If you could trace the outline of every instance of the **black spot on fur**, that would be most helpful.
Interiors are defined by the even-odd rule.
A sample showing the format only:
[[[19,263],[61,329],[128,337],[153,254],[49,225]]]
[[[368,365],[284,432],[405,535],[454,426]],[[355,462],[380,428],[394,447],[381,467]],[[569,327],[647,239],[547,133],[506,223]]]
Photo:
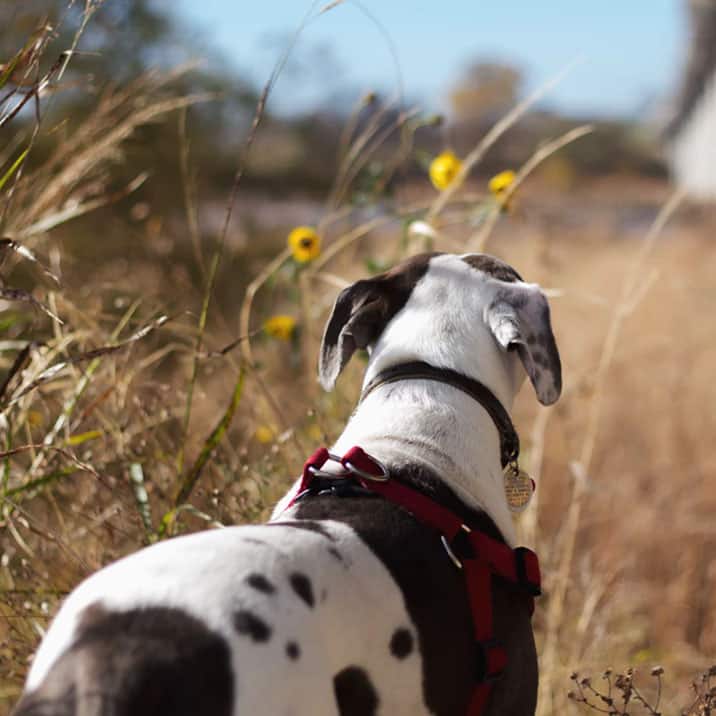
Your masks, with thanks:
[[[507,282],[515,282],[523,280],[519,274],[510,266],[504,262],[492,256],[484,254],[476,254],[463,257],[462,260],[473,268],[484,272],[499,280]]]
[[[344,669],[334,677],[334,690],[340,716],[372,716],[377,713],[377,709],[379,702],[378,696],[368,674],[362,669],[356,666],[351,666]]]
[[[290,575],[290,583],[293,589],[296,593],[309,607],[313,608],[315,601],[312,584],[308,577],[304,574],[297,572],[295,572]]]
[[[301,651],[299,645],[295,642],[291,641],[286,644],[286,653],[289,658],[294,661],[300,659]]]
[[[81,713],[100,713],[118,716],[153,716],[157,714],[230,716],[233,711],[234,686],[229,647],[222,636],[209,630],[202,622],[179,609],[159,607],[113,612],[96,603],[83,611],[74,642],[54,664],[37,689],[22,697],[14,712],[15,716],[70,715]]]
[[[272,594],[276,592],[275,586],[264,576],[258,573],[254,573],[248,576],[247,581],[248,584],[255,589],[266,594]]]
[[[345,563],[345,561],[342,554],[335,548],[331,546],[328,550],[329,553],[340,562]]]
[[[399,659],[404,659],[413,651],[413,638],[411,633],[408,629],[400,628],[394,632],[390,642],[390,650],[393,656]]]
[[[272,630],[263,620],[250,612],[245,610],[241,610],[234,613],[233,618],[233,623],[234,627],[239,634],[248,636],[255,642],[260,643],[267,642],[270,638]]]

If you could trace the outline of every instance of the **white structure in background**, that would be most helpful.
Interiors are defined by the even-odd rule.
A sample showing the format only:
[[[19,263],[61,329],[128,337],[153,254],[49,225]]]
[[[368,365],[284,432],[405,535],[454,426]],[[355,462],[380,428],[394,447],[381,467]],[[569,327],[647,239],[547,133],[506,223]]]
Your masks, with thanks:
[[[675,113],[668,130],[668,137],[670,160],[675,181],[695,198],[716,199],[716,0],[688,0],[691,32],[689,53]]]

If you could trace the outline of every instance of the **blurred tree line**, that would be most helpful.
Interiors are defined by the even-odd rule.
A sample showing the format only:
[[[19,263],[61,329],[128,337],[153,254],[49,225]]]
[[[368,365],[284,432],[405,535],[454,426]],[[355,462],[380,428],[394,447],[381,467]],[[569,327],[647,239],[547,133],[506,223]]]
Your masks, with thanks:
[[[34,37],[46,42],[37,74],[50,71],[67,48],[75,48],[64,77],[55,72],[47,89],[0,130],[0,173],[31,143],[24,167],[0,193],[0,236],[26,240],[22,232],[7,230],[7,206],[19,207],[49,195],[56,198],[13,226],[23,229],[92,202],[103,208],[80,213],[34,234],[28,244],[46,259],[60,244],[64,286],[76,286],[102,305],[102,315],[115,320],[125,305],[114,300],[117,285],[156,297],[163,311],[186,310],[186,297],[205,285],[208,259],[217,243],[235,170],[262,90],[246,80],[224,59],[215,56],[183,73],[174,69],[199,55],[195,33],[179,23],[169,3],[149,0],[0,0],[0,77],[13,70],[1,93],[27,81],[21,66],[9,67],[22,49],[34,46]],[[522,72],[511,65],[475,62],[455,81],[450,98],[449,121],[436,122],[423,115],[411,119],[414,136],[405,143],[406,110],[419,104],[406,99],[402,108],[375,95],[355,98],[355,105],[338,102],[303,115],[283,116],[273,113],[270,99],[251,153],[228,238],[229,246],[214,293],[228,325],[257,266],[274,257],[292,224],[317,222],[324,203],[366,205],[377,211],[398,184],[433,192],[426,171],[431,158],[448,146],[462,156],[479,142],[499,118],[524,96]],[[664,173],[655,144],[637,125],[622,122],[600,123],[597,132],[566,147],[541,168],[543,179],[560,190],[572,188],[582,177],[615,172],[646,174]],[[572,128],[578,121],[537,107],[508,131],[480,162],[478,182],[506,168],[518,168],[541,143]],[[149,106],[197,94],[204,100],[186,108],[160,112],[135,125],[98,161],[78,161],[83,170],[68,173],[72,152],[85,134],[97,143]],[[340,160],[347,152],[347,126],[353,139],[368,131],[381,141],[360,150],[359,168],[342,187],[336,180]],[[18,263],[9,285],[31,291],[38,281],[26,264]],[[88,8],[94,11],[75,47]],[[101,121],[91,123],[102,107]],[[148,178],[136,189],[138,176]],[[298,199],[278,206],[281,199]]]
[[[96,11],[85,29],[62,83],[42,101],[43,128],[29,161],[41,162],[67,127],[80,122],[103,93],[128,85],[150,69],[168,70],[197,56],[188,28],[180,26],[170,4],[146,0],[95,0]],[[260,90],[243,79],[222,58],[210,58],[208,62],[178,77],[170,86],[173,94],[212,93],[216,99],[195,105],[189,111],[185,139],[191,153],[191,165],[199,169],[196,184],[200,198],[224,197],[235,169],[239,149],[252,117]],[[244,186],[280,197],[295,192],[324,196],[334,178],[341,133],[351,108],[342,106],[292,118],[273,116],[270,102]],[[438,152],[447,144],[464,153],[523,95],[523,76],[519,69],[505,64],[475,62],[456,81],[451,93],[451,116],[448,126],[422,128],[418,143],[425,152]],[[154,207],[176,205],[182,191],[178,152],[179,124],[174,117],[140,127],[123,146],[123,155],[113,170],[113,180],[119,187],[145,169],[152,177],[141,190],[142,198]],[[629,123],[602,122],[596,134],[567,148],[560,159],[574,176],[617,171],[654,174],[664,172],[655,146]],[[60,51],[73,45],[72,39],[82,21],[85,3],[62,0],[0,0],[0,22],[5,30],[0,38],[0,60],[12,57],[37,30],[49,24],[54,29],[42,60],[46,66],[55,61]],[[541,141],[565,131],[574,121],[538,108],[510,130],[505,138],[491,151],[481,169],[487,173],[521,163]],[[358,112],[356,133],[382,111],[380,121],[386,128],[395,121],[400,108],[386,108],[378,98]],[[394,133],[376,157],[393,153],[401,137]],[[401,171],[424,178],[424,169],[414,160]],[[34,117],[29,107],[18,119],[30,133]]]

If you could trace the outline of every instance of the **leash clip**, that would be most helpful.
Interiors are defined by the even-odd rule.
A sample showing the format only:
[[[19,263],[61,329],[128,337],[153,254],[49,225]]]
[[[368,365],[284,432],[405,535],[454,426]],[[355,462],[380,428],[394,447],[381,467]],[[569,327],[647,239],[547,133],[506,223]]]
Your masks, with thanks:
[[[336,473],[327,471],[313,464],[308,464],[307,469],[312,477],[340,478],[348,475],[348,471]],[[341,464],[344,468],[346,467],[343,463],[341,457],[326,450],[325,455],[325,459],[322,464],[329,460]]]
[[[357,466],[351,459],[353,450],[344,457],[326,451],[326,461],[330,460],[339,464],[345,469],[341,472],[329,472],[313,464],[308,464],[307,469],[312,477],[338,479],[347,477],[352,474],[369,481],[380,482],[387,482],[390,478],[389,472],[385,465],[376,458],[372,456],[356,454],[358,458],[364,457],[370,460],[370,463],[379,469],[379,474],[374,474]]]
[[[376,458],[366,453],[359,447],[355,446],[348,451],[340,460],[343,467],[351,473],[365,480],[375,482],[387,482],[390,478],[389,472],[385,465]],[[380,471],[377,475],[369,471],[372,468],[376,468]]]
[[[377,475],[372,474],[359,468],[353,463],[347,459],[342,462],[345,468],[352,473],[368,481],[381,482],[387,482],[389,479],[389,473],[386,467],[379,461],[375,458],[371,456],[371,461],[381,470],[381,474]]]

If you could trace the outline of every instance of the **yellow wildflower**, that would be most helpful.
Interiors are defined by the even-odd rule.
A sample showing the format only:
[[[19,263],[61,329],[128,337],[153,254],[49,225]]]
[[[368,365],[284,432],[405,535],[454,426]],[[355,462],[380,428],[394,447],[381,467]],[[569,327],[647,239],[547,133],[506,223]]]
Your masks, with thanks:
[[[509,211],[512,198],[506,198],[515,181],[516,175],[514,171],[510,170],[505,170],[493,176],[489,181],[488,186],[489,191],[495,196],[502,211]]]
[[[505,170],[492,177],[489,181],[488,186],[490,192],[498,198],[502,198],[515,181],[516,176],[514,171],[510,170]]]
[[[27,421],[31,427],[37,427],[41,426],[44,422],[44,417],[42,412],[35,410],[29,410],[27,414]]]
[[[307,226],[297,226],[288,234],[288,244],[292,252],[293,258],[299,263],[306,263],[312,261],[320,255],[321,247],[321,241],[320,237],[314,228]]]
[[[263,425],[259,425],[256,430],[254,436],[259,443],[266,444],[271,443],[274,439],[274,432],[269,426]]]
[[[462,166],[462,162],[452,151],[446,150],[433,159],[429,168],[429,174],[431,181],[435,188],[441,191],[451,185]]]
[[[280,340],[289,341],[292,337],[296,327],[296,321],[293,317],[286,315],[275,315],[264,321],[264,332],[269,336]]]

